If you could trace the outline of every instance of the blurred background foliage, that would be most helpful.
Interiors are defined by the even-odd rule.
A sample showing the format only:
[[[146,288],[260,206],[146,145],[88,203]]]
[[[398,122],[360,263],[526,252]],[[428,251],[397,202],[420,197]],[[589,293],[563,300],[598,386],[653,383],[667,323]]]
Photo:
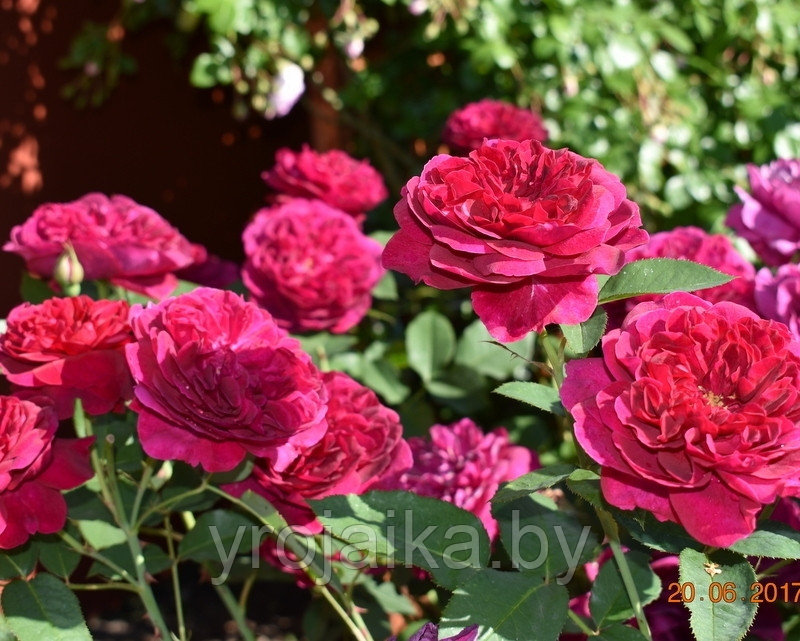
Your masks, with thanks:
[[[689,223],[718,228],[721,214],[734,199],[732,185],[743,178],[745,162],[764,163],[776,157],[800,156],[800,84],[797,80],[800,48],[800,3],[763,0],[427,0],[123,0],[111,26],[86,25],[63,64],[80,71],[65,92],[80,104],[100,104],[123,74],[135,72],[135,62],[124,53],[124,35],[164,19],[174,26],[171,49],[192,61],[187,80],[199,88],[223,87],[237,119],[256,112],[273,118],[283,70],[299,66],[304,71],[306,88],[303,104],[318,120],[327,120],[345,136],[316,146],[341,144],[353,153],[370,156],[395,191],[438,149],[442,126],[448,114],[465,103],[485,97],[502,98],[542,112],[551,133],[551,143],[597,158],[621,177],[643,210],[651,230]],[[388,210],[378,226],[392,227]]]

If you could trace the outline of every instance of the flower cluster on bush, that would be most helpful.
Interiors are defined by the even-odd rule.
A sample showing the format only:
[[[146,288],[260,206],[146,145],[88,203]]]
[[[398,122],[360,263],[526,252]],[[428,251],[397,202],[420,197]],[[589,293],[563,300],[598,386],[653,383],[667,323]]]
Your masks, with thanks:
[[[758,534],[784,547],[774,557],[796,560],[797,498],[800,494],[800,276],[791,228],[800,200],[795,160],[751,169],[752,192],[728,217],[768,266],[757,270],[726,236],[687,226],[649,236],[622,183],[595,160],[545,146],[530,133],[536,120],[503,106],[476,124],[471,105],[448,123],[449,131],[483,136],[466,156],[437,155],[403,189],[394,211],[399,229],[384,249],[361,230],[367,212],[387,196],[377,171],[341,152],[281,151],[264,179],[278,192],[244,229],[245,263],[241,272],[250,300],[231,290],[237,268],[186,240],[157,213],[123,196],[88,195],[72,203],[44,205],[13,231],[6,249],[24,257],[27,269],[61,294],[12,309],[0,339],[0,365],[12,392],[0,398],[0,549],[11,551],[67,526],[69,499],[61,494],[86,482],[63,542],[116,572],[140,595],[162,637],[170,633],[149,587],[153,575],[143,550],[161,536],[171,568],[186,558],[205,563],[215,546],[227,574],[237,550],[276,564],[291,560],[300,585],[321,591],[359,641],[372,639],[353,595],[363,588],[378,605],[403,602],[418,619],[431,600],[394,585],[396,561],[416,567],[415,580],[454,592],[441,615],[454,641],[475,641],[480,626],[512,616],[514,625],[497,624],[510,641],[530,641],[517,609],[534,594],[544,602],[541,639],[557,639],[567,617],[586,637],[611,635],[630,618],[649,641],[667,638],[677,610],[658,593],[662,581],[684,583],[699,563],[713,579],[720,563],[744,585],[758,583],[750,558],[760,554]],[[453,329],[467,324],[469,307],[461,304],[452,324],[426,312],[432,339],[427,346],[396,346],[405,322],[398,295],[376,329],[358,326],[372,306],[372,292],[384,272],[380,262],[438,290],[469,289],[475,314],[518,367],[501,368],[515,378],[496,390],[554,415],[552,420],[509,414],[501,427],[483,430],[462,408],[486,381]],[[103,555],[94,530],[98,516],[128,548],[135,573]],[[403,419],[421,408],[431,413],[427,437],[404,435]],[[399,545],[394,504],[412,505],[433,522],[415,526],[406,514]],[[301,557],[320,548],[336,579],[323,581],[316,560]],[[417,379],[425,388],[395,404],[390,392]],[[755,606],[725,625],[742,634],[756,617]],[[783,638],[763,607],[756,625],[770,638]],[[758,578],[775,581],[795,570],[778,561]],[[452,550],[437,528],[472,533]],[[529,362],[512,342],[538,332]],[[410,639],[437,641],[438,626],[428,621]],[[366,527],[375,550],[342,533]],[[213,286],[186,286],[170,297],[180,274]],[[267,530],[267,540],[242,541],[247,527]],[[538,453],[517,441],[538,442],[552,466],[541,467]],[[342,522],[338,548],[326,551],[323,542]],[[289,332],[310,333],[312,354]],[[69,295],[64,283],[104,296]],[[624,591],[607,612],[596,603]],[[605,321],[615,305],[620,317],[607,332]],[[646,545],[681,556],[644,553]],[[96,490],[94,511],[81,503]],[[90,428],[95,419],[103,435],[96,441]],[[491,587],[501,595],[478,603]],[[631,571],[648,586],[631,586]],[[436,376],[453,360],[450,377]]]

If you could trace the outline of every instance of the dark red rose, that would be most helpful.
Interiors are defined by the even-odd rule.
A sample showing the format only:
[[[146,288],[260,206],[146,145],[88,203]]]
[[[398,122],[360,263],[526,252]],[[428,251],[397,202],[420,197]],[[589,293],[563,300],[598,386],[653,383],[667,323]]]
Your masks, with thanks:
[[[535,140],[546,143],[548,134],[540,115],[528,109],[524,109],[503,101],[490,99],[484,99],[477,102],[470,103],[455,111],[448,117],[442,136],[444,142],[460,152],[467,152],[480,147],[486,139],[502,139],[518,141]]]

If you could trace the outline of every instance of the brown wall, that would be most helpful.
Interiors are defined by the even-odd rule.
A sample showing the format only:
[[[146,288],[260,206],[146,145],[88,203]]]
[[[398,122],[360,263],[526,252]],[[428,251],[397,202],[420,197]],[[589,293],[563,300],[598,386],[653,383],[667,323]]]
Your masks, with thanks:
[[[126,77],[102,108],[78,110],[60,96],[61,87],[75,75],[59,68],[58,61],[68,52],[70,42],[84,21],[108,22],[118,3],[106,0],[0,0],[0,240],[5,241],[12,226],[24,220],[42,202],[71,200],[91,191],[124,194],[159,211],[190,239],[229,259],[241,258],[240,233],[247,219],[261,205],[266,190],[258,174],[271,164],[274,151],[281,146],[297,147],[307,139],[307,121],[300,105],[286,118],[271,121],[255,118],[243,123],[234,121],[222,94],[196,90],[188,85],[189,60],[174,61],[164,43],[170,27],[154,25],[137,34],[125,35],[124,46],[140,64],[136,76]],[[2,251],[0,261],[0,318],[18,301],[18,283],[22,261]]]

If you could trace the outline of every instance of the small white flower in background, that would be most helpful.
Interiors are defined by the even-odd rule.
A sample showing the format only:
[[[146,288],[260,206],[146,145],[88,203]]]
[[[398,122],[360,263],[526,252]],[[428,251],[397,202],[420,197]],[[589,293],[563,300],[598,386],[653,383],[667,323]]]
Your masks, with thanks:
[[[305,91],[304,72],[299,65],[284,59],[277,61],[277,73],[273,80],[271,91],[268,96],[268,104],[264,116],[269,119],[285,116],[294,106]]]

